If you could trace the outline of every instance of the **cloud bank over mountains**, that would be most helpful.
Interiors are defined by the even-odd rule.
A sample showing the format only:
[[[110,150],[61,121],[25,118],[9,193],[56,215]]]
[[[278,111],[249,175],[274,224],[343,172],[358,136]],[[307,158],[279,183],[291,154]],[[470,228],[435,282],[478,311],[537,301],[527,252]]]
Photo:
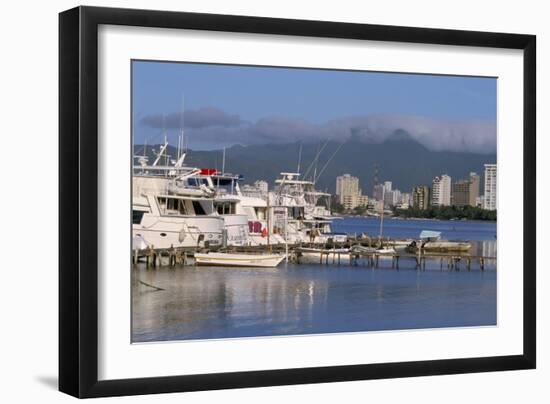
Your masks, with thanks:
[[[226,143],[247,145],[264,144],[280,144],[299,141],[306,143],[326,139],[345,141],[351,138],[368,143],[382,143],[398,130],[404,130],[416,141],[433,151],[448,151],[482,153],[496,153],[496,122],[488,120],[442,120],[413,115],[383,114],[344,117],[319,124],[300,119],[290,117],[274,116],[262,118],[254,122],[247,121],[235,114],[229,114],[222,110],[214,107],[204,107],[199,109],[165,115],[149,115],[142,118],[139,123],[145,127],[157,129],[181,129],[182,125],[195,142],[207,144]]]

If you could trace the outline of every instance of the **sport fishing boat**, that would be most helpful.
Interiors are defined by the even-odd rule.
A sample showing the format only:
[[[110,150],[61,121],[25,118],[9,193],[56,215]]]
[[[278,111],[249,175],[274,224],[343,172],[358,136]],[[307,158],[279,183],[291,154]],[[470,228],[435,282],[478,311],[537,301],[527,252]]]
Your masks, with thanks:
[[[335,242],[344,242],[348,239],[346,234],[333,232],[331,226],[334,219],[330,213],[330,194],[315,190],[315,182],[299,179],[300,173],[281,172],[279,179],[275,181],[277,187],[273,195],[273,204],[278,207],[286,223],[286,232],[292,242],[326,243],[331,240]],[[319,204],[322,200],[327,202],[328,207]]]
[[[268,205],[268,194],[263,195],[256,193],[246,193],[241,190],[240,183],[243,179],[242,175],[231,174],[213,169],[202,169],[201,175],[196,176],[196,181],[208,181],[216,192],[215,203],[218,213],[226,219],[232,219],[233,226],[237,226],[232,233],[233,239],[228,233],[228,238],[233,245],[281,245],[286,242],[280,233],[275,232],[270,220],[273,215],[273,208]],[[241,239],[234,240],[236,233]],[[238,243],[246,238],[246,243]]]

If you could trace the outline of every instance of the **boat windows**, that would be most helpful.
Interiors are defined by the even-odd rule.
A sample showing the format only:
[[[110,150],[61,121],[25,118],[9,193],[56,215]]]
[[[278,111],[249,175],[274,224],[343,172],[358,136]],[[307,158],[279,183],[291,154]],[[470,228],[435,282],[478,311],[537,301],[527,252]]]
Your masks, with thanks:
[[[236,186],[236,180],[232,178],[221,178],[217,177],[212,179],[214,185],[217,189],[220,194],[233,194],[235,190]]]
[[[298,219],[300,220],[304,218],[304,211],[303,207],[289,207],[288,210],[288,216],[291,218]]]
[[[193,200],[192,202],[194,210],[196,215],[208,215],[199,201]]]
[[[223,215],[235,214],[236,212],[236,203],[234,202],[217,202],[216,205],[216,209],[218,213],[218,214]]]
[[[255,207],[254,210],[255,208],[256,217],[260,220],[265,220],[266,218],[266,210],[268,209],[261,207]]]
[[[208,181],[206,178],[202,178],[192,177],[191,178],[187,178],[187,185],[191,187],[201,187],[199,186],[204,185],[209,186]]]
[[[132,223],[135,224],[141,224],[143,217],[143,216],[145,212],[143,211],[133,210],[132,213]]]
[[[159,197],[158,202],[161,215],[187,215],[187,210],[185,205],[185,201],[181,199],[174,198]]]

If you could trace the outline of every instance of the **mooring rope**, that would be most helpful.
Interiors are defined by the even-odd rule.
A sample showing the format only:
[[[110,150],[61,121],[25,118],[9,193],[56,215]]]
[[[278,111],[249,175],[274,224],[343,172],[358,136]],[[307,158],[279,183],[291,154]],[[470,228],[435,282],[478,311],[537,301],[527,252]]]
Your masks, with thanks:
[[[138,281],[139,283],[151,288],[152,288],[158,291],[164,291],[165,289],[149,284],[143,281],[138,279]]]

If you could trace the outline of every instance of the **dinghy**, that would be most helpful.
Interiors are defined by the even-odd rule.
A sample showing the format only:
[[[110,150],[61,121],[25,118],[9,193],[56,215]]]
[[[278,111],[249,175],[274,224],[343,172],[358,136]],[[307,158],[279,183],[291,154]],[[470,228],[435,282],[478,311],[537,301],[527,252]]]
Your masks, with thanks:
[[[323,249],[319,248],[298,248],[298,263],[319,263],[321,259],[321,255],[323,255],[323,261],[325,261],[328,256],[329,261],[336,261],[345,262],[349,263],[350,259],[350,249],[346,248]]]
[[[235,253],[213,252],[209,252],[207,253],[195,253],[194,257],[197,265],[202,266],[226,266],[249,267],[275,267],[279,265],[285,257],[283,254],[257,254]]]

